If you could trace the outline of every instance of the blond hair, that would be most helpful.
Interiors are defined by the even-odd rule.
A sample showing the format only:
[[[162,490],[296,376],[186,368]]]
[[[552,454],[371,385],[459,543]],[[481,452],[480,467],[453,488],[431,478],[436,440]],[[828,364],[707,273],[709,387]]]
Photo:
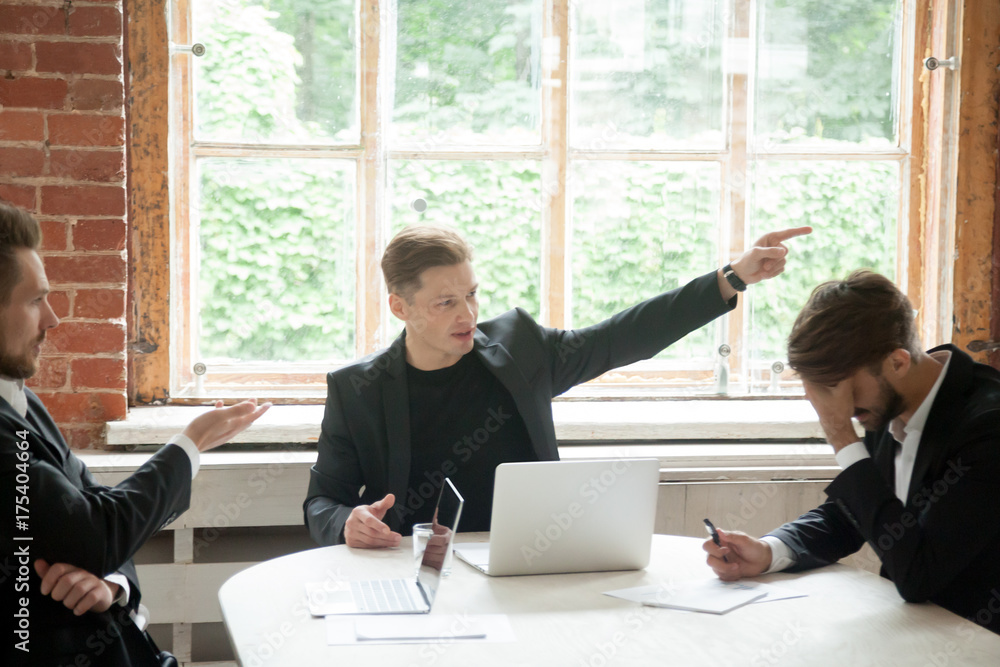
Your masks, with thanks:
[[[413,294],[421,288],[421,274],[428,269],[439,266],[452,266],[472,259],[472,249],[456,231],[448,228],[425,225],[405,227],[390,242],[386,248],[381,261],[381,267],[389,293],[398,295],[412,303]]]

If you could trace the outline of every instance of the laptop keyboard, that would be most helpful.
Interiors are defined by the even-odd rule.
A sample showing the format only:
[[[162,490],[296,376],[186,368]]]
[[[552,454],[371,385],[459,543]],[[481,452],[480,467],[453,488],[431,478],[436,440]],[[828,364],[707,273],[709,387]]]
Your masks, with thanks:
[[[355,581],[351,583],[352,593],[362,613],[394,613],[412,611],[416,608],[406,581],[402,579],[394,579],[392,580],[373,580]]]

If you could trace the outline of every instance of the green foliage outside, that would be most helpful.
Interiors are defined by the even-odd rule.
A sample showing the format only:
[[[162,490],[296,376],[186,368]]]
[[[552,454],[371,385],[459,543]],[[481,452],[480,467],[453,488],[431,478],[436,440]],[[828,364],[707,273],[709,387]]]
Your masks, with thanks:
[[[351,160],[199,159],[200,284],[200,358],[263,361],[343,361],[355,357],[355,166]],[[353,43],[353,3],[344,1],[246,0],[246,7],[218,0],[198,23],[211,56],[199,63],[198,126],[204,137],[242,141],[342,139],[354,131],[353,98],[342,92],[355,75],[344,44]],[[717,266],[723,196],[727,191],[716,163],[576,161],[570,170],[570,320],[574,326],[588,325]],[[539,54],[529,46],[538,36],[535,2],[499,3],[489,12],[476,3],[400,0],[398,21],[409,21],[399,41],[394,121],[412,137],[444,136],[452,130],[490,135],[533,128]],[[753,359],[783,358],[783,340],[792,319],[815,284],[863,265],[894,275],[899,174],[897,163],[765,161],[763,156],[752,178],[749,240],[776,228],[810,223],[817,229],[812,237],[792,240],[794,254],[784,277],[752,289],[747,351]],[[541,310],[541,165],[531,161],[440,161],[390,160],[387,187],[390,231],[418,222],[444,223],[460,229],[474,245],[483,319],[519,305],[537,316]],[[653,136],[661,126],[678,137],[683,119],[705,110],[701,91],[677,91],[683,78],[658,59],[634,83],[641,91],[642,106],[627,97],[608,99],[600,114],[612,114],[620,131]],[[885,136],[886,109],[861,109],[847,91],[841,104],[831,95],[818,124],[812,116],[806,125],[825,128],[823,138],[841,140]],[[859,25],[827,39],[834,46],[811,53],[810,72],[837,72],[821,79],[826,87],[854,85],[830,60],[844,43],[868,44],[885,33],[884,25]],[[718,331],[710,326],[667,350],[666,359],[710,359]],[[673,34],[666,3],[647,3],[651,34],[662,40]],[[429,202],[422,215],[408,206],[417,196]],[[656,92],[673,81],[670,101]],[[793,119],[793,103],[786,110],[768,111]],[[594,27],[592,48],[599,49],[599,26]],[[786,100],[768,100],[771,110]]]
[[[397,162],[391,174],[391,234],[410,224],[434,224],[450,226],[460,231],[473,248],[475,269],[479,283],[480,318],[484,319],[498,315],[516,306],[523,307],[538,318],[540,310],[541,240],[541,192],[538,165],[532,162],[441,162],[412,160]],[[417,197],[426,199],[427,211],[416,213],[409,205]]]
[[[314,143],[358,141],[354,61],[354,0],[269,0],[261,3],[236,0],[198,0],[194,12],[194,37],[206,46],[206,56],[195,59],[196,131],[200,139],[254,143],[273,141]]]
[[[725,29],[723,0],[700,0],[696,3],[626,1],[627,9],[603,0],[579,0],[571,13],[572,77],[573,132],[572,140],[574,147],[591,148],[593,142],[648,148],[698,147],[719,148],[722,143],[723,74],[720,66]]]
[[[807,55],[805,76],[782,75],[792,68],[784,67],[779,56],[768,78],[759,81],[756,99],[759,134],[780,142],[809,138],[889,145],[894,143],[896,96],[892,95],[894,74],[893,58],[899,58],[897,34],[902,17],[900,0],[761,0],[758,4],[761,48],[790,45],[804,50]]]
[[[570,191],[573,196],[572,227],[572,323],[577,326],[593,324],[641,300],[677,287],[717,267],[719,211],[719,167],[711,163],[591,162],[577,162],[571,174]],[[716,334],[715,324],[691,334],[658,355],[665,359],[711,358]]]
[[[810,224],[814,230],[811,235],[793,239],[786,244],[794,251],[785,274],[774,280],[753,287],[750,296],[751,311],[749,340],[751,359],[766,361],[785,359],[785,340],[797,314],[816,285],[827,280],[843,278],[857,268],[869,268],[895,279],[900,172],[897,162],[828,161],[804,163],[776,161],[762,164],[756,175],[753,199],[751,238],[776,229]]]
[[[518,141],[537,144],[540,107],[538,49],[532,45],[540,43],[540,0],[513,0],[498,2],[470,2],[466,0],[398,0],[396,48],[397,52],[392,137],[402,140],[429,140],[436,143],[464,143],[511,142],[511,131],[518,136]]]
[[[202,296],[200,346],[202,359],[283,360],[340,360],[354,357],[355,254],[353,197],[355,188],[353,162],[328,160],[212,160],[200,160],[202,209],[200,215],[201,269],[198,274]]]

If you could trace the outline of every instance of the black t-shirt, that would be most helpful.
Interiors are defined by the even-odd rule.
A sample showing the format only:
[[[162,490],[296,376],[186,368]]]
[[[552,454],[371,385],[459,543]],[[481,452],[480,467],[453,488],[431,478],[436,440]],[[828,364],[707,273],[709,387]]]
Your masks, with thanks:
[[[449,477],[466,500],[458,529],[463,532],[489,530],[490,526],[495,469],[500,463],[537,460],[524,423],[516,408],[512,395],[472,352],[451,367],[433,371],[421,371],[407,364],[411,445],[411,463],[407,496],[396,501],[403,511],[403,535],[410,535],[413,524],[431,521],[438,492],[445,477]]]

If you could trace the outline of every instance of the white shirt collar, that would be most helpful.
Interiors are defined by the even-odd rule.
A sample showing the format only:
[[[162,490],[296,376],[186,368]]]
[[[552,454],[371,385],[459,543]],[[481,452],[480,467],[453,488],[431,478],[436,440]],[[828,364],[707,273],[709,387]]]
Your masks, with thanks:
[[[27,410],[27,400],[24,388],[24,379],[14,380],[0,375],[0,397],[7,401],[23,418],[26,414]]]
[[[905,425],[899,418],[892,420],[889,429],[894,438],[899,442],[903,443],[908,435],[922,433],[931,409],[948,369],[951,357],[951,351],[944,350],[932,354],[931,357],[943,365],[934,384],[923,401]]]

